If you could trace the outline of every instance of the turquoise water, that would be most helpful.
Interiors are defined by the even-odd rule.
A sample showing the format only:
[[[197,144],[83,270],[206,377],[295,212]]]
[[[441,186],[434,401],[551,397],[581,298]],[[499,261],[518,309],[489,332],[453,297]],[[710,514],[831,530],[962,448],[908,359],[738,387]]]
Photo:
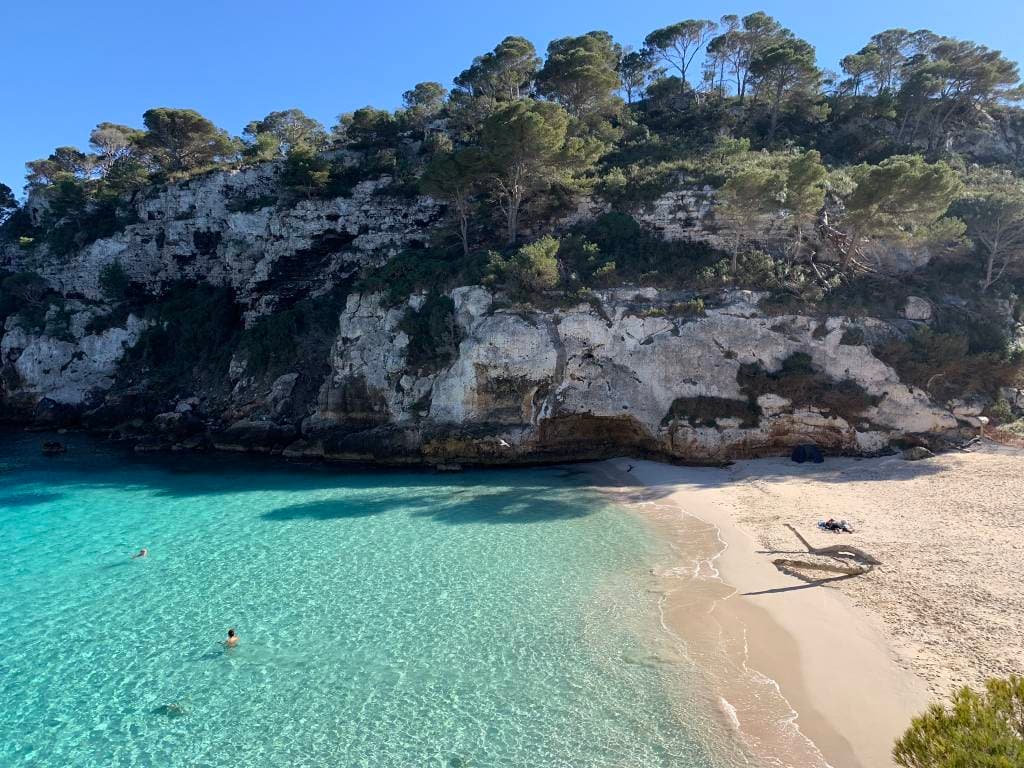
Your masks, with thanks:
[[[218,457],[144,459],[70,435],[68,455],[50,459],[38,455],[41,435],[0,435],[0,765],[5,766],[502,766],[730,766],[743,761],[697,697],[694,671],[678,661],[658,661],[664,642],[647,573],[663,547],[639,522],[585,488],[586,477],[569,469],[494,471],[447,475],[340,470]],[[228,651],[221,643],[228,627],[236,627],[242,642]],[[128,556],[145,545],[151,556],[133,562]]]

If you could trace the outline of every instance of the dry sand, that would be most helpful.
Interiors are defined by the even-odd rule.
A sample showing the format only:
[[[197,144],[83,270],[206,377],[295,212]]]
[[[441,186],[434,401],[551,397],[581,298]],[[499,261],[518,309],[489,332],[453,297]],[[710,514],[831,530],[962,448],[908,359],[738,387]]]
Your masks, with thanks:
[[[723,645],[723,638],[743,638],[739,668],[759,671],[777,682],[784,700],[799,714],[795,722],[834,768],[890,766],[892,742],[929,701],[946,696],[956,684],[979,684],[985,677],[1024,671],[1024,451],[989,444],[974,453],[953,453],[917,463],[898,459],[828,459],[823,465],[798,465],[785,459],[744,460],[724,469],[678,467],[630,460],[607,461],[602,467],[620,494],[687,551],[689,541],[710,535],[699,532],[699,520],[710,526],[719,556],[697,567],[707,588],[702,601],[697,581],[676,590],[666,587],[665,622],[698,652]],[[802,578],[780,572],[771,561],[778,558],[806,559],[806,553],[786,525],[794,525],[816,546],[851,543],[883,561],[871,573],[850,577],[805,571]],[[723,700],[735,707],[742,731],[765,730],[755,702],[743,702],[751,681],[738,674],[717,681]],[[830,517],[848,520],[858,532],[840,535],[818,531],[816,521]],[[765,733],[763,754],[794,749]],[[778,764],[813,765],[812,758],[801,756]]]

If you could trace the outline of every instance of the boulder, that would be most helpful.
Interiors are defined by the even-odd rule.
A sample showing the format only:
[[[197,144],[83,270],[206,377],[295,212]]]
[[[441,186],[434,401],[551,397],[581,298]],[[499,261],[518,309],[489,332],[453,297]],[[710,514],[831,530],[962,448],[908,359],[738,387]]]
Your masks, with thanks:
[[[933,317],[933,312],[932,305],[925,299],[914,296],[908,296],[903,311],[903,316],[908,320],[927,323],[931,321]]]
[[[903,451],[901,455],[904,460],[909,461],[917,461],[927,459],[934,458],[934,453],[927,448],[920,446],[914,446]]]

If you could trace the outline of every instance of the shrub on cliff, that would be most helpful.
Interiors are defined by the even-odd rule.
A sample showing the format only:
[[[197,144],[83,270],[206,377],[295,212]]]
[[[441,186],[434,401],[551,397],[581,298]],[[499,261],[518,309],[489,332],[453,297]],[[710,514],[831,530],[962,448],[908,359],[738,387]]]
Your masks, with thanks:
[[[131,282],[129,277],[120,261],[115,260],[101,268],[99,276],[99,286],[105,297],[112,301],[121,301],[126,298]]]
[[[409,309],[398,327],[410,337],[407,349],[407,366],[422,373],[430,373],[442,369],[454,359],[460,340],[459,328],[455,320],[453,301],[448,296],[431,293],[417,310]]]
[[[545,236],[534,242],[519,248],[509,257],[493,252],[489,255],[488,270],[485,282],[503,287],[518,298],[525,299],[537,296],[556,287],[559,282],[559,268],[557,256],[561,244],[557,238],[550,236]]]
[[[322,155],[304,144],[291,147],[287,154],[279,178],[279,182],[286,197],[308,199],[320,193],[327,187],[331,177],[330,164]]]
[[[770,372],[760,363],[742,364],[737,373],[737,383],[753,404],[762,395],[770,393],[787,398],[795,408],[810,407],[819,409],[852,423],[868,408],[878,404],[879,398],[868,394],[862,386],[851,379],[836,380],[814,367],[811,356],[805,353],[794,353],[782,361],[778,371]]]
[[[470,253],[467,257],[443,248],[422,248],[406,250],[388,260],[382,267],[365,269],[355,284],[355,290],[366,293],[383,293],[386,302],[393,305],[402,301],[415,291],[445,292],[457,286],[479,284],[483,278],[485,256],[479,253]]]
[[[227,383],[227,369],[241,330],[241,313],[230,288],[181,282],[174,284],[159,300],[147,306],[146,317],[152,323],[141,335],[137,344],[126,352],[122,370],[133,376],[148,377],[153,390],[169,395],[192,393],[205,383],[213,392]]]
[[[327,365],[328,354],[336,335],[339,315],[345,304],[345,290],[340,288],[323,296],[301,300],[290,308],[261,317],[240,334],[239,349],[246,359],[246,375],[261,376],[269,380],[288,372],[310,373]]]
[[[54,301],[63,302],[62,298],[52,290],[46,281],[36,273],[30,272],[8,273],[0,270],[0,330],[2,330],[5,319],[10,316],[18,315],[30,329],[39,329],[43,327],[48,309]]]
[[[894,746],[893,758],[901,768],[1018,768],[1024,764],[1024,678],[1012,676],[1007,679],[990,679],[980,693],[964,687],[955,693],[948,705],[935,704],[913,720],[911,725]]]
[[[981,393],[996,398],[1000,387],[1013,385],[1021,375],[1022,361],[1019,354],[1011,354],[1006,345],[1006,340],[999,327],[976,318],[966,329],[963,323],[933,329],[926,327],[917,328],[906,338],[894,339],[875,350],[875,355],[894,369],[903,381],[927,391],[933,398],[942,401],[965,395]]]

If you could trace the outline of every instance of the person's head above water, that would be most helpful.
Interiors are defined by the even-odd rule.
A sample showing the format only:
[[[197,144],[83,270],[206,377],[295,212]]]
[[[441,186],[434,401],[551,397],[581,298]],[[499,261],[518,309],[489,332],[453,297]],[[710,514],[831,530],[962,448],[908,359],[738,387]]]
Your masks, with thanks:
[[[228,628],[227,634],[229,638],[235,637],[235,631],[233,628],[229,629]]]

